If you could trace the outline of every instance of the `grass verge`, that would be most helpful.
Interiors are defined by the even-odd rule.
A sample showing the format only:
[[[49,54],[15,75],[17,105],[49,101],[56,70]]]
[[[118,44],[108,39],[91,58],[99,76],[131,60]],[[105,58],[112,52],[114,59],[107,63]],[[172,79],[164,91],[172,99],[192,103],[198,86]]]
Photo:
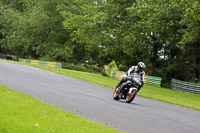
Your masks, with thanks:
[[[151,85],[144,85],[144,86],[140,91],[138,94],[138,95],[143,97],[161,101],[164,102],[173,104],[189,108],[193,109],[198,110],[200,111],[200,95],[196,94],[180,92],[181,91],[176,91],[159,87]],[[120,81],[112,78],[103,76],[99,74],[94,74],[85,72],[75,71],[71,70],[54,68],[41,66],[28,64],[10,61],[9,62],[25,65],[26,65],[34,67],[48,71],[60,74],[87,81],[94,83],[114,89],[114,86]]]
[[[97,123],[90,121],[78,116],[74,115],[63,110],[40,101],[35,99],[28,95],[22,94],[7,88],[8,87],[2,86],[0,84],[0,132],[3,133],[33,133],[31,132],[38,133],[113,133],[120,132],[116,130],[109,128]]]

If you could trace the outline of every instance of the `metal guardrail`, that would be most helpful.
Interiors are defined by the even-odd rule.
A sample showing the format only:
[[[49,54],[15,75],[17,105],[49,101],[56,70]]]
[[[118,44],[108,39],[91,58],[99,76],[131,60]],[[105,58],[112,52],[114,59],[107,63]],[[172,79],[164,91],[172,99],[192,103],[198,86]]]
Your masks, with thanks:
[[[160,77],[151,76],[147,75],[147,84],[152,84],[153,85],[160,86],[161,84],[161,82],[162,78]]]
[[[193,93],[200,94],[200,85],[195,83],[186,82],[178,80],[172,78],[171,83],[171,89],[178,90],[180,91]]]
[[[155,77],[153,76],[145,75],[144,83],[153,85],[160,86],[161,84],[161,79],[162,81],[161,77]],[[111,76],[112,78],[119,79],[119,80],[123,77],[121,76],[127,72],[119,71],[111,71]]]

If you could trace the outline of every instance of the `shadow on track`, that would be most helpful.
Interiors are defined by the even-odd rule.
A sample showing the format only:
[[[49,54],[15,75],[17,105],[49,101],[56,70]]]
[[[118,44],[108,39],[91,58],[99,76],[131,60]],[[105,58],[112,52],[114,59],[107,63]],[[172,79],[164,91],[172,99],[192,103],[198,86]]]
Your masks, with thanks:
[[[127,104],[131,105],[129,104],[134,105],[143,105],[141,104],[135,103],[134,101],[130,103],[126,103],[126,101],[124,100],[117,100],[119,101],[115,100],[114,101],[126,104]]]

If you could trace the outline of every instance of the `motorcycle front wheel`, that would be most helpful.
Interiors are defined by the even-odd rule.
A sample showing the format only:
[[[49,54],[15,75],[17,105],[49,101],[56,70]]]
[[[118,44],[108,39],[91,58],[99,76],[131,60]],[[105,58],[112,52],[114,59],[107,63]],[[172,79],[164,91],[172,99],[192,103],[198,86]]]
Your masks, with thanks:
[[[113,94],[113,99],[115,100],[119,100],[118,93],[117,95],[117,90],[116,88]]]
[[[129,103],[133,101],[137,93],[137,90],[135,89],[133,89],[131,93],[127,95],[126,100],[127,103]]]

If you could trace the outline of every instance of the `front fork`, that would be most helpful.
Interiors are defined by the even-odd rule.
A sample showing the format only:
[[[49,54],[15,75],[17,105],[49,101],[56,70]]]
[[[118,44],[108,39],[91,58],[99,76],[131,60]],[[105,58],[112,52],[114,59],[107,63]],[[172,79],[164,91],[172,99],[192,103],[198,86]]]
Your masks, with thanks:
[[[132,86],[129,90],[128,94],[131,94],[133,90],[136,90],[137,92],[137,88],[133,87]]]

